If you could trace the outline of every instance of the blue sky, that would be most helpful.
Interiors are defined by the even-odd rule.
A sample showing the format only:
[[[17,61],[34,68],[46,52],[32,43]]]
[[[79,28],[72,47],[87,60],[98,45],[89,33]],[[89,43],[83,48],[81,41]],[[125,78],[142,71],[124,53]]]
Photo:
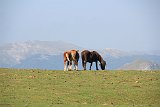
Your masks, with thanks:
[[[111,48],[130,51],[138,50],[136,51],[149,50],[160,50],[160,0],[0,0],[0,45],[5,43],[37,40],[46,41],[64,41],[72,43],[82,47],[88,48],[99,49]]]

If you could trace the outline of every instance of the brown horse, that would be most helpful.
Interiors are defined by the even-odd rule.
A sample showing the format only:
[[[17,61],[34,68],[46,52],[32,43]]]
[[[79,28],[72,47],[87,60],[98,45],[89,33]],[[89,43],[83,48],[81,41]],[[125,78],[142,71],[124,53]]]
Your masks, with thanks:
[[[94,51],[91,52],[87,50],[85,50],[81,52],[82,64],[82,65],[85,71],[86,69],[86,64],[87,62],[91,63],[90,66],[90,71],[91,69],[92,63],[95,62],[96,64],[96,70],[98,70],[97,62],[99,61],[100,63],[101,69],[104,70],[106,65],[106,63],[103,59],[98,52]]]
[[[64,71],[68,70],[72,70],[72,61],[73,61],[75,69],[76,70],[78,70],[78,65],[79,55],[78,50],[72,50],[64,52]]]

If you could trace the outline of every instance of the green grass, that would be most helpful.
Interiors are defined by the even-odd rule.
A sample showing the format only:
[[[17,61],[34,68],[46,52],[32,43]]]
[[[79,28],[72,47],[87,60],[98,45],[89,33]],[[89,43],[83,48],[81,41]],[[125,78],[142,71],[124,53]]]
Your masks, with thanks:
[[[50,107],[54,106],[61,107],[74,106],[72,107],[80,106],[84,107],[85,106],[90,107],[94,106],[98,107],[105,106],[127,106],[125,107],[132,106],[138,106],[136,107],[143,106],[145,107],[150,106],[160,106],[160,71],[130,71],[132,70],[124,71],[72,71],[50,70],[28,69],[16,69],[0,68],[0,107],[29,107],[33,106],[38,107]]]

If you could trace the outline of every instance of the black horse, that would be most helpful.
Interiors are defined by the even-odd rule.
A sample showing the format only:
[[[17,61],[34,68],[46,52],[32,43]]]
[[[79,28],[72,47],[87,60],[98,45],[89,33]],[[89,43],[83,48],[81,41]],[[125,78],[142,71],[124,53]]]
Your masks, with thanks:
[[[103,59],[99,54],[98,52],[94,51],[91,52],[87,50],[85,50],[81,52],[82,64],[82,65],[85,71],[86,69],[86,64],[87,62],[91,63],[90,66],[90,71],[91,69],[92,63],[95,62],[96,64],[96,70],[98,70],[97,62],[99,61],[100,63],[101,69],[104,70],[106,65],[106,63]]]

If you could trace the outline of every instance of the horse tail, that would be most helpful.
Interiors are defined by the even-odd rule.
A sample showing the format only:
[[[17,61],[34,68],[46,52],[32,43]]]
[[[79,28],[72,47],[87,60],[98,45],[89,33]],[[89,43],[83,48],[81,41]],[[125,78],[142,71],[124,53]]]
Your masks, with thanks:
[[[78,51],[74,50],[72,50],[71,55],[73,60],[78,62],[79,58],[79,54]]]
[[[79,58],[79,54],[77,50],[76,53],[76,57],[78,63]]]

